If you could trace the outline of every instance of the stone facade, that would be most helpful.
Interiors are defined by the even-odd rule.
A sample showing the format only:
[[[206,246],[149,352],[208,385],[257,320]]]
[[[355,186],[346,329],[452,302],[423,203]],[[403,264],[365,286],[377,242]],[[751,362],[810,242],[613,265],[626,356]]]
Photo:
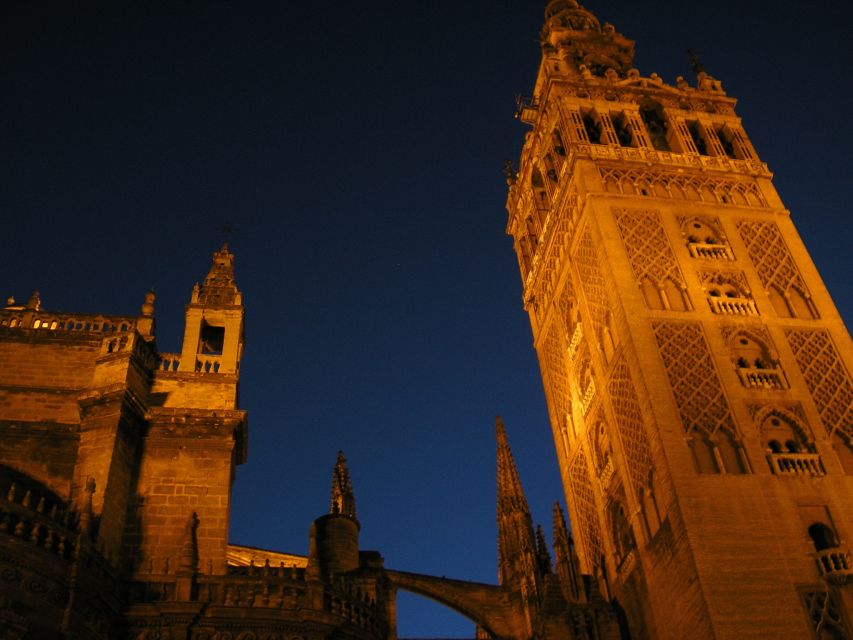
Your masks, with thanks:
[[[536,536],[502,425],[498,427],[498,504],[500,585],[491,585],[385,570],[380,553],[361,550],[354,494],[343,453],[334,467],[329,511],[312,524],[307,556],[227,544],[231,490],[237,467],[247,459],[247,415],[237,404],[243,337],[243,301],[234,281],[233,255],[223,246],[203,283],[192,288],[181,354],[159,353],[154,338],[154,295],[148,292],[139,317],[54,313],[43,309],[37,293],[24,306],[11,303],[0,311],[0,583],[0,639],[266,640],[325,639],[392,640],[396,639],[395,592],[403,588],[438,600],[477,622],[482,637],[510,640],[544,637],[618,639],[618,619],[589,576],[583,576],[561,510],[557,509],[553,566],[541,531]]]
[[[694,85],[679,77],[673,87],[654,74],[647,78],[632,66],[634,43],[572,0],[554,0],[547,5],[541,38],[542,58],[532,98],[519,102],[518,117],[529,126],[518,170],[508,166],[508,233],[513,239],[545,389],[562,478],[583,570],[596,576],[606,598],[626,614],[633,638],[850,638],[853,619],[853,567],[847,541],[853,536],[853,347],[845,327],[735,110],[735,101],[696,61]]]
[[[154,339],[154,295],[147,294],[139,317],[52,313],[43,309],[37,293],[24,305],[10,304],[0,311],[0,444],[0,638],[121,638],[198,639],[306,637],[393,638],[393,591],[378,554],[359,551],[354,508],[324,516],[315,526],[323,534],[308,557],[228,546],[228,519],[235,468],[246,460],[247,416],[236,404],[243,341],[243,305],[233,276],[233,255],[223,246],[203,283],[194,287],[187,311],[182,353],[158,353]],[[335,468],[337,478],[347,478],[343,457]],[[339,566],[339,548],[346,549],[346,567]]]

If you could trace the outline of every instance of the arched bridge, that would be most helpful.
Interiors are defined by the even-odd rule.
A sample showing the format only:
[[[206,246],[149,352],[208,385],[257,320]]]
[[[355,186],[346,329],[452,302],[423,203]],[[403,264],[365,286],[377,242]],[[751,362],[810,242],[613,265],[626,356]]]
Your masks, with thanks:
[[[398,571],[386,571],[388,577],[397,588],[415,593],[432,599],[458,612],[471,620],[484,629],[496,640],[522,640],[527,635],[522,632],[524,615],[520,607],[512,601],[507,590],[499,586]]]

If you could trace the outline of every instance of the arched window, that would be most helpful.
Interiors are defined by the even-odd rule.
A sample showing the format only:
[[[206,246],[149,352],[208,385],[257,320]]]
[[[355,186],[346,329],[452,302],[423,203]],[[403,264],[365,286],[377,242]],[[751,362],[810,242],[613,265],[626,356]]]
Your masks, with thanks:
[[[705,286],[708,302],[712,312],[716,314],[727,315],[758,315],[758,311],[750,292],[746,289],[744,280],[736,274],[724,272],[711,275],[707,274],[705,280]]]
[[[824,523],[816,522],[808,527],[808,534],[814,544],[815,550],[819,552],[828,549],[838,547],[838,542],[833,529]]]
[[[801,475],[823,476],[825,472],[810,431],[791,413],[782,408],[774,408],[770,410],[765,410],[760,413],[756,422],[771,470],[775,475]]]
[[[788,387],[784,373],[778,365],[777,357],[761,339],[746,331],[736,332],[729,341],[731,358],[743,387],[754,389],[772,389],[783,390]]]

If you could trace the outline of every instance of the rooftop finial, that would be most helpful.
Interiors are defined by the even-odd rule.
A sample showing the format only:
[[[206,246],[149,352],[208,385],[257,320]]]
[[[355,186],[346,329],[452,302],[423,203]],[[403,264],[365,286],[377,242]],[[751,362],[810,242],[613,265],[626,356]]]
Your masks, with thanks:
[[[146,293],[144,297],[144,301],[141,307],[141,312],[143,316],[153,316],[154,312],[155,293],[152,286]]]
[[[690,64],[693,71],[697,75],[706,71],[698,55],[695,51],[691,49],[687,49],[687,53]]]
[[[228,242],[231,238],[238,230],[238,228],[227,221],[226,221],[217,227],[217,230],[221,233],[223,240],[223,250],[227,251],[228,247]]]
[[[344,515],[355,518],[356,514],[355,500],[350,477],[343,451],[339,451],[332,476],[331,502],[330,513]]]

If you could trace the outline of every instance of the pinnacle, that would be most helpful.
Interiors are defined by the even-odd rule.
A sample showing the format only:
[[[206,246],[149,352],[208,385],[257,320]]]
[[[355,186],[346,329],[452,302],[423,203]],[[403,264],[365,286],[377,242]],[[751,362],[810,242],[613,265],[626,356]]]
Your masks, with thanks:
[[[499,506],[506,501],[514,502],[524,513],[528,512],[528,508],[516,466],[508,442],[504,425],[502,419],[498,416],[496,420],[497,452],[497,470],[498,498]]]
[[[355,500],[350,477],[343,451],[339,451],[332,476],[331,500],[330,513],[343,515],[355,518],[356,514]]]

